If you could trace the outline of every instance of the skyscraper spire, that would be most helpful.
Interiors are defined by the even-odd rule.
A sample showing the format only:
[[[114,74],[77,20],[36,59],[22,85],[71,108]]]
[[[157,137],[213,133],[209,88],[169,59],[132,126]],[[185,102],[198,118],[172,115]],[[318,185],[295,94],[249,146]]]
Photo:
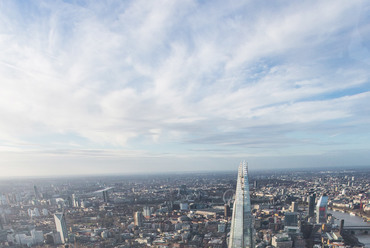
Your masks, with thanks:
[[[248,172],[247,163],[244,161],[240,163],[238,172],[237,181],[235,200],[234,204],[231,224],[231,228],[229,242],[229,248],[249,248],[254,247],[253,236],[252,219],[250,197],[249,187]]]

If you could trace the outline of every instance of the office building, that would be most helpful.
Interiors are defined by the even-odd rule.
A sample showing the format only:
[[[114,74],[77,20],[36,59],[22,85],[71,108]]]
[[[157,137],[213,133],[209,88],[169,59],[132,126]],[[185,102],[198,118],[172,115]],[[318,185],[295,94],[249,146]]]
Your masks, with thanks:
[[[231,210],[229,204],[225,204],[224,207],[224,217],[227,218],[231,216]]]
[[[140,226],[138,227],[142,226],[143,218],[142,212],[135,212],[134,215],[134,225],[136,226]]]
[[[317,204],[316,209],[316,222],[319,223],[326,223],[327,217],[327,212],[328,196],[324,195],[322,196],[321,196]]]
[[[144,206],[143,209],[143,216],[146,218],[150,218],[151,214],[151,210],[149,206]]]
[[[291,212],[298,212],[298,203],[296,202],[292,202],[291,205]]]
[[[35,199],[38,200],[39,198],[39,193],[36,185],[34,185],[34,191]]]
[[[44,240],[44,236],[43,231],[39,230],[36,230],[34,229],[30,231],[33,241],[33,244],[43,244]]]
[[[7,230],[4,230],[2,223],[1,217],[0,219],[0,242],[3,242],[7,240]]]
[[[102,190],[103,196],[103,200],[106,204],[109,200],[109,195],[108,190],[104,190],[103,192]]]
[[[73,195],[72,193],[72,203],[73,207],[79,207],[80,203],[79,205],[79,200],[74,193]]]
[[[57,245],[62,244],[62,239],[61,241],[60,233],[58,231],[54,230],[52,232],[45,234],[45,243],[48,244],[52,244]]]
[[[240,164],[238,172],[235,199],[232,216],[231,227],[229,242],[229,248],[239,248],[254,247],[252,220],[251,208],[249,187],[248,172],[247,164],[245,161]]]
[[[286,212],[285,214],[284,225],[287,226],[298,226],[298,213],[294,212]]]
[[[315,206],[316,194],[313,194],[309,196],[308,207],[308,215],[309,217],[313,217],[314,216]]]
[[[54,214],[55,226],[56,224],[56,230],[59,232],[61,240],[62,243],[66,243],[68,238],[68,232],[66,224],[65,217],[64,213],[58,213]]]
[[[7,241],[7,230],[4,230],[0,229],[0,242],[4,242]]]
[[[282,248],[289,248],[293,247],[293,241],[291,239],[288,234],[276,234],[272,239],[271,243],[273,247]]]

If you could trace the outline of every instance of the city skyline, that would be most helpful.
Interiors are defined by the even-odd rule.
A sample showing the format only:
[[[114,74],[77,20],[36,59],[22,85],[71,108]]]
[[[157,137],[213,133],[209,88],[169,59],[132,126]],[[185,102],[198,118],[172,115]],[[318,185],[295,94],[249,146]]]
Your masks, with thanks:
[[[164,1],[149,3],[144,1],[78,2],[69,1],[49,2],[3,1],[0,5],[0,157],[1,177],[28,176],[153,173],[184,171],[232,171],[240,160],[248,158],[250,169],[330,167],[341,166],[369,166],[370,156],[370,110],[368,106],[370,99],[369,67],[370,63],[369,5],[366,1],[307,1],[278,3],[235,1],[231,4],[220,1]]]

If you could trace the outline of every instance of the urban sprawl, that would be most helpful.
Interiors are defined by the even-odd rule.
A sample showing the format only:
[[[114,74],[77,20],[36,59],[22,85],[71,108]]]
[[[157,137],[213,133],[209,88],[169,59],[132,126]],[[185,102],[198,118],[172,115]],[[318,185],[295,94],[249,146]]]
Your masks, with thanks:
[[[151,175],[115,176],[27,179],[0,180],[0,247],[156,247],[160,248],[175,247],[229,247],[237,180],[237,167],[234,172],[214,173],[194,173]],[[249,172],[249,184],[253,247],[366,247],[358,240],[358,235],[369,235],[370,231],[370,170],[366,168],[347,170],[326,170],[306,171],[292,170]],[[355,226],[335,217],[336,212],[361,218],[365,225]]]

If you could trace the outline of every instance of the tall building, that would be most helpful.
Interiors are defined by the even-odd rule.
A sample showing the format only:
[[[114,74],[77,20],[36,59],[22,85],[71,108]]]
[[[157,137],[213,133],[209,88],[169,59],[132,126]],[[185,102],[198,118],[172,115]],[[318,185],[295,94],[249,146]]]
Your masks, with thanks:
[[[298,212],[298,203],[296,202],[292,202],[291,205],[291,212]]]
[[[7,230],[0,230],[0,242],[4,242],[7,241]]]
[[[106,204],[109,200],[109,195],[108,190],[104,190],[103,192],[102,190],[103,196],[103,200]]]
[[[317,204],[316,209],[316,222],[319,223],[326,223],[327,217],[327,212],[328,196],[324,195],[322,196],[321,196]]]
[[[309,208],[308,215],[309,217],[313,217],[314,216],[315,206],[316,194],[313,194],[309,196],[309,200],[308,202]]]
[[[229,204],[225,204],[224,207],[224,215],[225,219],[226,219],[231,216],[231,210]]]
[[[56,228],[56,229],[60,234],[61,239],[62,243],[66,243],[66,242],[68,238],[68,232],[66,224],[65,217],[64,213],[56,213],[55,215],[54,213],[54,217]]]
[[[146,218],[150,218],[151,214],[151,210],[149,206],[144,206],[143,209],[143,216]]]
[[[36,185],[34,185],[34,191],[35,199],[38,200],[39,198],[39,193]]]
[[[249,187],[248,172],[247,164],[244,160],[239,167],[237,179],[237,183],[234,203],[232,216],[230,236],[229,241],[229,248],[249,248],[254,247],[252,220],[251,208]]]
[[[72,203],[73,207],[79,207],[80,203],[79,205],[79,200],[77,196],[74,194],[72,194]]]
[[[134,215],[134,225],[137,226],[142,226],[143,218],[142,212],[135,212]]]
[[[187,191],[187,186],[185,185],[181,185],[178,189],[178,196],[182,195],[186,195]]]

